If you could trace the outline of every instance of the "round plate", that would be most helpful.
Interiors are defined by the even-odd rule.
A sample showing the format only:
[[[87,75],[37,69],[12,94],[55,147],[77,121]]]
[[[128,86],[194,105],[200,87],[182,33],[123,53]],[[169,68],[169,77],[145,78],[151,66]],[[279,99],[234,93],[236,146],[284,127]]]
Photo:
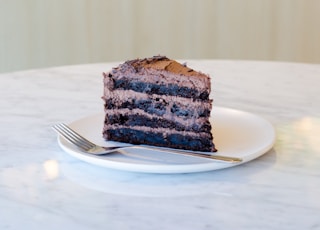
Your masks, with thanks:
[[[242,158],[243,162],[234,164],[214,161],[214,160],[169,153],[165,151],[156,151],[136,149],[128,149],[107,155],[97,156],[85,153],[59,136],[58,141],[63,150],[75,157],[86,162],[114,169],[148,173],[187,173],[214,170],[231,167],[248,162],[262,155],[272,148],[275,141],[275,131],[272,125],[267,121],[260,117],[250,113],[232,109],[220,107],[213,107],[211,119],[213,130],[214,142],[218,150],[215,154]],[[76,131],[98,145],[108,146],[127,145],[119,142],[105,141],[102,137],[102,133],[104,114],[97,114],[74,121],[69,125]]]

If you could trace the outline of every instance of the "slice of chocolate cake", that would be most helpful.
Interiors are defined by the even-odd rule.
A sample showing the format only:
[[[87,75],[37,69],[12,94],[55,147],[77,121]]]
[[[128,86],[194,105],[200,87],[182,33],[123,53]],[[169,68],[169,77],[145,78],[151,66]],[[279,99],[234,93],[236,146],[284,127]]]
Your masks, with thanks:
[[[162,56],[156,56],[151,58],[131,60],[124,63],[113,69],[108,73],[104,73],[104,92],[103,99],[105,102],[105,121],[103,131],[103,136],[106,140],[110,140],[135,144],[143,144],[182,149],[197,151],[206,151],[211,152],[216,151],[213,141],[209,119],[212,104],[212,100],[209,99],[210,89],[210,78],[206,75],[195,71],[175,61]]]

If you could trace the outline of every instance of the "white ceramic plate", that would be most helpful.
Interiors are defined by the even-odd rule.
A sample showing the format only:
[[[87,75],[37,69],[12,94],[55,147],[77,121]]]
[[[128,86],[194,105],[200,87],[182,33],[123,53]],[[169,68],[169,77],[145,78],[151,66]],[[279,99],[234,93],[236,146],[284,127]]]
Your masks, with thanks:
[[[121,152],[103,156],[96,156],[84,153],[73,145],[69,143],[59,136],[58,141],[63,150],[75,157],[86,162],[114,169],[148,173],[187,173],[214,170],[230,167],[245,163],[254,159],[262,155],[272,148],[275,140],[275,131],[272,125],[267,121],[262,118],[250,113],[232,109],[219,107],[214,107],[212,113],[211,121],[213,125],[213,130],[214,142],[218,150],[216,154],[228,156],[239,157],[243,159],[243,162],[235,164],[217,162],[212,160],[195,157],[184,156],[163,151],[156,151],[136,149],[130,149]],[[102,138],[103,114],[96,114],[73,122],[69,125],[88,139],[97,144],[106,146],[125,145],[125,144],[117,142],[106,141]]]

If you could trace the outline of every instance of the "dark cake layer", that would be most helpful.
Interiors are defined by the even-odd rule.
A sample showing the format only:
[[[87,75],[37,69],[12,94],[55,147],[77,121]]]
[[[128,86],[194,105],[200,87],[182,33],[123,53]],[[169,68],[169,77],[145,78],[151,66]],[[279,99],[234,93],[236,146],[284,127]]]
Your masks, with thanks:
[[[148,83],[137,81],[133,81],[132,79],[128,78],[122,78],[118,80],[117,79],[113,79],[113,85],[110,85],[110,90],[120,89],[123,90],[132,90],[136,92],[144,93],[149,94],[166,95],[173,96],[177,96],[189,98],[193,98],[195,100],[199,99],[204,101],[209,100],[209,92],[207,91],[199,91],[195,88],[181,87],[179,85],[171,84],[166,85],[153,83]],[[112,77],[111,73],[108,77]]]
[[[211,126],[208,120],[204,122],[198,123],[192,123],[192,124],[188,126],[181,124],[181,123],[159,117],[154,117],[150,118],[146,116],[137,114],[127,115],[129,114],[118,114],[110,115],[106,114],[105,121],[106,124],[117,124],[126,126],[130,127],[139,126],[145,126],[153,128],[166,128],[179,131],[205,132],[209,133],[211,130]]]
[[[110,129],[104,131],[104,138],[111,140],[120,141],[126,140],[126,142],[133,144],[142,144],[173,148],[190,150],[195,151],[201,151],[208,152],[215,151],[214,145],[209,137],[205,138],[197,136],[192,136],[177,134],[170,134],[165,137],[163,133],[157,132],[159,133],[153,132],[147,132],[139,130],[135,130],[130,128],[121,128],[117,129]]]
[[[176,102],[170,102],[170,103],[163,99],[155,99],[157,100],[149,99],[143,99],[145,98],[139,99],[140,98],[133,99],[129,99],[125,101],[120,102],[114,98],[110,98],[105,100],[105,110],[109,110],[122,109],[126,108],[131,110],[134,109],[139,109],[150,114],[154,114],[159,116],[163,116],[166,112],[170,112],[174,115],[178,117],[186,117],[184,118],[193,117],[197,118],[200,117],[208,118],[210,115],[210,111],[207,106],[197,107],[191,107],[191,109],[189,105],[182,105]]]

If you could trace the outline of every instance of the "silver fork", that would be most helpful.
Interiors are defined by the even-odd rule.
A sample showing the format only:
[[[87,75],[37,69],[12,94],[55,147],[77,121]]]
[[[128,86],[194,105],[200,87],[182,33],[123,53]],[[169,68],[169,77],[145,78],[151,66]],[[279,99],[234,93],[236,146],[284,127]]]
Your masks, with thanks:
[[[152,146],[136,145],[125,146],[107,147],[99,146],[95,144],[88,140],[66,125],[62,123],[61,124],[57,124],[52,127],[54,130],[68,141],[76,146],[81,150],[87,153],[98,155],[106,155],[110,153],[115,152],[122,149],[132,148],[136,148],[163,151],[171,153],[180,154],[190,156],[199,157],[230,163],[237,163],[242,162],[241,158],[232,157],[224,156],[220,155],[208,154],[201,152],[191,152],[182,150],[172,149],[165,148]]]

